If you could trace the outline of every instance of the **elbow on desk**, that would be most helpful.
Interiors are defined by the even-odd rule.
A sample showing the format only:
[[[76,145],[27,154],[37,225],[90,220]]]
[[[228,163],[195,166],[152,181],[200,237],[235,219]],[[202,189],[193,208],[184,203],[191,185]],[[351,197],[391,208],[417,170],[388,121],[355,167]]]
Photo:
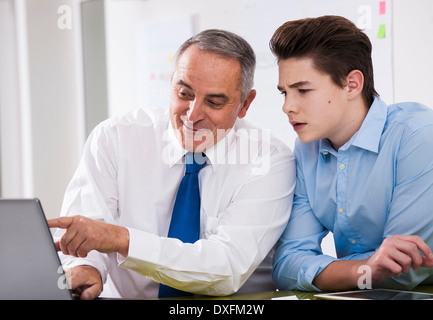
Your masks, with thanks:
[[[282,270],[283,268],[278,264],[274,266],[272,272],[272,281],[274,285],[278,290],[285,291],[300,290],[297,286],[297,279],[294,279],[290,277]]]

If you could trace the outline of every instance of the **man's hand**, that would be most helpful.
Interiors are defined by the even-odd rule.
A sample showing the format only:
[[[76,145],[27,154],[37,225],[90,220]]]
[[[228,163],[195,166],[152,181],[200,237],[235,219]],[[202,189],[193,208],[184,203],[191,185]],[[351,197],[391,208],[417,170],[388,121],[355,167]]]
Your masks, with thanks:
[[[363,260],[338,260],[331,263],[314,279],[313,284],[318,288],[325,291],[339,291],[353,289],[358,285],[359,273],[358,274],[359,267],[365,265],[369,266],[371,270],[372,282],[374,284],[391,277],[398,277],[403,273],[407,273],[412,269],[416,270],[422,267],[433,267],[433,253],[427,244],[419,236],[405,235],[397,235],[385,239],[381,245],[370,258]]]
[[[374,284],[390,277],[397,277],[401,275],[401,273],[407,273],[412,269],[417,270],[421,267],[433,267],[433,253],[429,247],[420,237],[411,235],[396,235],[386,239],[374,254],[368,259],[366,264],[372,269],[372,280]]]
[[[60,241],[56,242],[57,251],[61,251],[65,254],[77,257],[86,257],[91,250],[96,250],[103,253],[117,252],[126,257],[128,253],[129,245],[129,233],[126,228],[94,220],[81,216],[70,216],[51,219],[47,221],[50,228],[56,228],[67,229]]]
[[[81,265],[70,269],[66,269],[65,273],[70,286],[73,292],[80,295],[80,299],[85,300],[91,300],[95,299],[99,296],[102,291],[102,282],[101,277],[99,271],[95,268],[91,266],[87,265]]]

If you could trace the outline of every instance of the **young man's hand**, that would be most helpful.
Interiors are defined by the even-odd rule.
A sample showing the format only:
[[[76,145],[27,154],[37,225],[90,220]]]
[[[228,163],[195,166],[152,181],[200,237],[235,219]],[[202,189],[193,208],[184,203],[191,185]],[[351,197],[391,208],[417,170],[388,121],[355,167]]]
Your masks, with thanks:
[[[420,237],[411,235],[398,235],[385,239],[382,244],[372,256],[368,259],[366,264],[372,269],[372,282],[377,283],[389,277],[397,277],[401,275],[401,273],[407,273],[412,269],[417,270],[421,267],[433,267],[433,253],[429,247]]]
[[[360,266],[368,266],[371,270],[371,276],[372,284],[377,283],[387,278],[400,276],[403,273],[407,273],[412,269],[416,270],[422,267],[433,267],[433,254],[430,248],[420,237],[411,235],[397,235],[385,239],[381,245],[370,258],[363,260],[339,260],[331,263],[313,280],[313,285],[322,290],[329,291],[337,291],[348,290],[356,288],[358,284],[359,275],[358,271]]]

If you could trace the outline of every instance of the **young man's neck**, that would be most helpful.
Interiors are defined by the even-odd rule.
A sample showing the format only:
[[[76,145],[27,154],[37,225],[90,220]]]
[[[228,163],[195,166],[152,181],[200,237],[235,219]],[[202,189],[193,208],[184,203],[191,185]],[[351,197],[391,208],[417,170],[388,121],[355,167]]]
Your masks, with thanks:
[[[362,98],[353,102],[349,107],[349,111],[347,115],[347,121],[340,127],[342,128],[337,137],[333,139],[329,139],[332,146],[337,152],[343,145],[347,143],[360,128],[369,110],[369,107]]]

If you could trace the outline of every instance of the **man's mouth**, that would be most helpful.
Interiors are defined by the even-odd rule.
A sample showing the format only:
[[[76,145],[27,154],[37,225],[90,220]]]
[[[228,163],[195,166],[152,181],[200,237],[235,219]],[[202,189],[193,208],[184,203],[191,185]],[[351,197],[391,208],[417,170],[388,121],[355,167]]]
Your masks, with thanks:
[[[307,124],[305,123],[294,121],[290,121],[290,123],[293,127],[295,131],[298,131],[304,128]]]
[[[189,126],[184,123],[183,126],[185,129],[193,131],[196,131],[193,126]]]
[[[182,122],[184,129],[195,132],[199,129],[195,128],[192,122],[186,122],[184,121]]]

